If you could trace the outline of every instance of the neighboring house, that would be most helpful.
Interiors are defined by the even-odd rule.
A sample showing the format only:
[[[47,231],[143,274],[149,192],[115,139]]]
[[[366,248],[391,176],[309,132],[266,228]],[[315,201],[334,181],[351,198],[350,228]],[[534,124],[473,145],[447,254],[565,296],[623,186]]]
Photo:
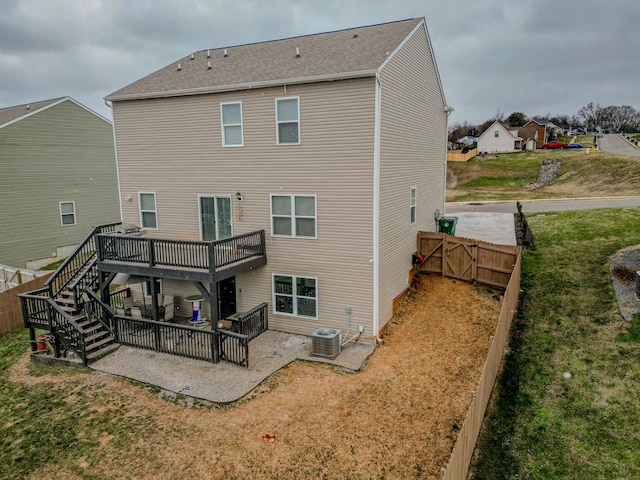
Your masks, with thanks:
[[[50,100],[0,109],[0,188],[3,204],[0,210],[0,263],[16,267],[37,269],[67,255],[85,238],[91,226],[120,221],[120,213],[112,123],[67,96]]]
[[[565,133],[565,129],[549,121],[541,119],[532,120],[527,123],[524,127],[535,127],[538,132],[538,145],[557,139],[558,135],[561,135]]]
[[[518,127],[513,128],[504,123],[496,120],[492,125],[485,130],[477,139],[477,144],[478,152],[483,153],[489,153],[510,152],[521,148],[522,138],[517,135],[517,131]]]
[[[513,127],[517,129],[517,134],[521,139],[521,150],[533,150],[537,149],[538,143],[538,131],[537,127],[533,126],[524,126],[522,127]]]
[[[321,326],[355,333],[361,325],[369,342],[376,338],[394,314],[394,306],[409,287],[419,230],[437,230],[436,217],[443,211],[445,199],[447,108],[425,21],[421,18],[273,41],[197,51],[105,97],[112,104],[124,224],[138,224],[147,232],[143,238],[200,241],[228,239],[232,255],[243,248],[246,242],[233,240],[251,232],[261,232],[263,245],[253,244],[262,258],[247,266],[244,260],[226,267],[229,271],[191,275],[190,269],[130,266],[116,255],[100,262],[102,272],[132,274],[158,280],[139,288],[173,295],[179,308],[190,309],[187,297],[200,293],[205,299],[202,312],[216,328],[216,321],[266,302],[269,307],[269,329],[309,335]],[[146,293],[131,285],[137,296]]]
[[[496,121],[483,132],[477,140],[478,153],[491,153],[510,152],[518,150],[535,150],[537,145],[537,138],[538,133],[536,127],[512,127],[503,122]]]

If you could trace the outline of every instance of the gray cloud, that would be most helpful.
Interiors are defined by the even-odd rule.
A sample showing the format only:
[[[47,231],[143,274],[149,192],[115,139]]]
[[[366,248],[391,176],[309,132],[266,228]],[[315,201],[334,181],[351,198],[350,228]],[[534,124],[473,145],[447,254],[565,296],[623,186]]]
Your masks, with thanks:
[[[594,1],[590,0],[486,0],[478,3],[462,0],[407,0],[403,1],[357,0],[296,1],[220,0],[25,0],[3,2],[0,23],[0,106],[8,106],[68,95],[109,118],[111,113],[101,100],[104,96],[196,50],[256,42],[422,16],[426,18],[448,103],[455,108],[451,121],[483,122],[499,109],[507,114],[520,110],[530,115],[548,113],[574,114],[583,105],[591,101],[605,105],[630,105],[640,110],[640,96],[636,84],[640,68],[640,30],[636,27],[640,14],[640,3],[633,0]]]

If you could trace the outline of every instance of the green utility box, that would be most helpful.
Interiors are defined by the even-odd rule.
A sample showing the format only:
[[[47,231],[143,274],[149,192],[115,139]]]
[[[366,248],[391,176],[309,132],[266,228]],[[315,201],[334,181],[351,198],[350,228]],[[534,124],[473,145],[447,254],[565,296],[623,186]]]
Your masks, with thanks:
[[[455,235],[455,228],[459,217],[443,217],[439,219],[440,231],[447,234],[451,235]]]

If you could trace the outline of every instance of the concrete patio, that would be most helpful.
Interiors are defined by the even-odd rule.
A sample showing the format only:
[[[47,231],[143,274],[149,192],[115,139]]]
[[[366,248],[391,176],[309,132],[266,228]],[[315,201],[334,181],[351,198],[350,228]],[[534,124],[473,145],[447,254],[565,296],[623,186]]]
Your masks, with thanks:
[[[91,364],[90,368],[96,371],[128,378],[140,382],[156,386],[167,391],[217,403],[226,403],[238,400],[255,388],[266,378],[294,360],[303,360],[326,363],[353,371],[359,371],[374,350],[374,345],[358,343],[345,347],[335,359],[311,356],[311,337],[272,331],[267,331],[250,342],[249,347],[249,369],[225,362],[216,364],[182,357],[124,346],[107,356]]]

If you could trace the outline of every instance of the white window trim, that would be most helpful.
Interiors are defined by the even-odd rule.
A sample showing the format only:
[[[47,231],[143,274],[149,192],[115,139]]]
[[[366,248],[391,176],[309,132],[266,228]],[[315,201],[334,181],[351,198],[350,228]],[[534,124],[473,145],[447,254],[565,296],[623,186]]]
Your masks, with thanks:
[[[278,273],[272,273],[272,309],[274,315],[282,315],[292,317],[298,317],[306,319],[317,320],[318,318],[319,305],[318,284],[318,278],[312,276],[294,275]],[[315,281],[315,297],[306,297],[292,293],[291,296],[293,299],[293,313],[280,312],[276,310],[276,303],[275,280],[276,276],[292,277],[292,292],[296,292],[297,282],[297,278],[311,279]],[[301,315],[297,313],[297,298],[314,298],[316,305],[315,316],[311,317],[312,316]],[[290,296],[287,294],[279,294],[277,295],[286,296]]]
[[[223,147],[240,147],[244,146],[243,118],[242,101],[236,102],[228,102],[220,103],[220,115],[221,121],[222,139],[222,143]],[[225,124],[223,117],[223,105],[240,105],[240,123],[233,123]],[[225,126],[240,126],[241,132],[241,144],[226,144]]]
[[[417,187],[413,186],[410,190],[410,224],[413,225],[417,222]]]
[[[292,97],[281,97],[275,99],[276,128],[276,137],[277,145],[299,145],[301,142],[301,131],[300,108],[300,96],[294,96]],[[279,136],[279,123],[293,123],[290,121],[283,121],[281,122],[278,118],[278,101],[283,100],[290,100],[292,99],[297,99],[297,113],[298,135],[298,142],[287,142],[281,143]]]
[[[75,206],[75,202],[73,201],[63,201],[59,202],[59,210],[60,216],[61,226],[65,227],[72,226],[77,224],[77,219]],[[62,209],[62,205],[65,204],[69,204],[69,203],[73,205],[73,213],[64,213],[63,215]],[[73,223],[65,224],[63,221],[63,216],[73,215]]]
[[[139,210],[140,224],[141,228],[145,229],[154,230],[158,230],[159,226],[158,215],[157,196],[155,192],[138,192],[138,204]],[[154,202],[155,210],[143,210],[142,208],[141,195],[154,195]],[[144,226],[143,221],[143,214],[148,212],[152,212],[155,214],[156,224],[156,228]]]
[[[317,194],[270,194],[270,210],[271,236],[274,237],[308,239],[317,239],[318,233],[317,197]],[[289,216],[279,215],[275,215],[278,217],[289,217],[291,220],[291,235],[275,234],[274,229],[273,197],[278,197],[290,197],[291,205],[291,213]],[[295,215],[295,197],[314,197],[314,216]],[[298,236],[296,230],[296,225],[295,218],[313,218],[315,222],[315,236]]]
[[[213,198],[217,200],[219,198],[227,198],[230,200],[231,214],[231,220],[230,224],[231,230],[231,236],[233,236],[234,225],[233,224],[233,195],[220,195],[202,194],[198,194],[197,198],[198,208],[198,219],[200,235],[200,240],[203,241],[202,214],[201,198]],[[218,207],[217,202],[214,202],[214,206],[216,219],[216,239],[220,239],[220,234],[219,234],[217,218],[218,218]]]

